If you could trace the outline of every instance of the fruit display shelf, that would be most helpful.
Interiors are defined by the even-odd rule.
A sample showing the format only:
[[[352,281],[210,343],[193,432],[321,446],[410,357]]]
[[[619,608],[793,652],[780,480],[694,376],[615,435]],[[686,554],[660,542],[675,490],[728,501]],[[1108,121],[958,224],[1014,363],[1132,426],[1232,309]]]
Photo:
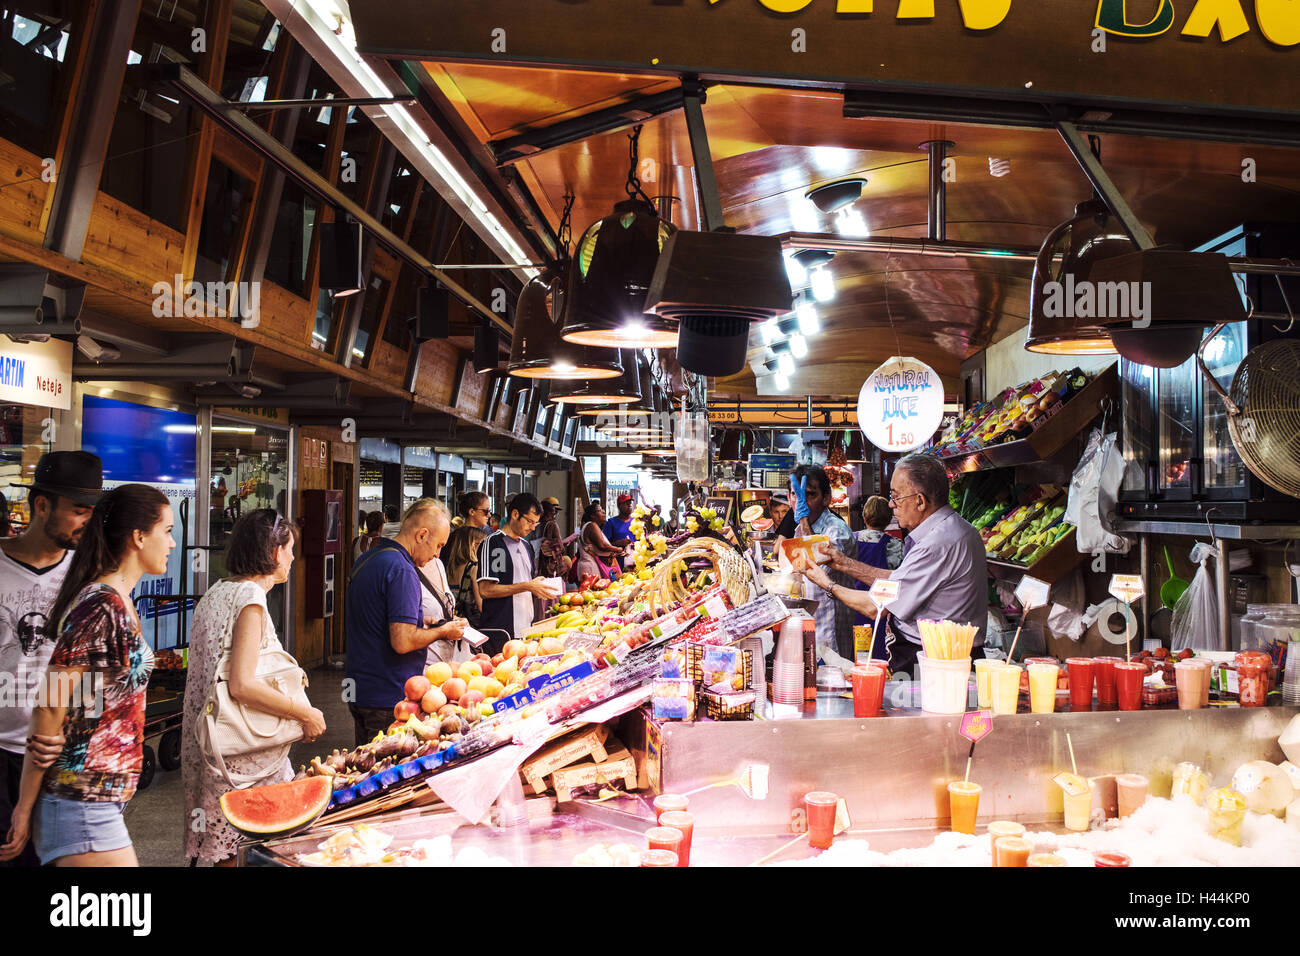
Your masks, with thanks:
[[[1018,581],[1023,576],[1028,575],[1051,584],[1055,583],[1083,562],[1088,555],[1079,553],[1076,544],[1076,530],[1072,528],[1069,532],[1059,539],[1038,561],[1031,565],[1025,565],[1010,561],[988,558],[987,563],[989,572],[994,578]]]
[[[1075,395],[1039,420],[1028,437],[990,446],[967,453],[942,457],[943,461],[950,474],[956,474],[1029,464],[1047,460],[1062,450],[1118,396],[1118,365],[1112,365],[1101,372]]]

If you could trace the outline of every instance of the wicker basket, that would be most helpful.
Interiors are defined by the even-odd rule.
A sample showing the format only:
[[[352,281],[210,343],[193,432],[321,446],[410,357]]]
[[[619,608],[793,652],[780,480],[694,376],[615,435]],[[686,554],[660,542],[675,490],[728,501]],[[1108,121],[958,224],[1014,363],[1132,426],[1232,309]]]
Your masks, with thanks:
[[[706,693],[702,695],[705,705],[705,714],[709,719],[721,721],[734,720],[748,720],[753,717],[754,709],[754,703],[752,699],[746,703],[738,706],[729,707],[725,705],[723,696],[710,693]]]
[[[715,646],[693,643],[687,643],[687,661],[689,677],[703,692],[705,688],[705,676],[703,672],[703,660],[706,653]],[[741,675],[743,679],[742,690],[754,690],[753,669],[753,653],[749,650],[735,648],[741,659]]]
[[[726,590],[734,608],[746,604],[757,596],[758,590],[750,562],[726,542],[710,538],[691,538],[664,557],[656,567],[651,577],[633,587],[620,603],[620,608],[625,610],[635,603],[643,601],[650,603],[653,615],[657,615],[666,609],[686,602],[690,596],[690,590],[674,569],[677,563],[703,559],[711,564],[715,580]]]

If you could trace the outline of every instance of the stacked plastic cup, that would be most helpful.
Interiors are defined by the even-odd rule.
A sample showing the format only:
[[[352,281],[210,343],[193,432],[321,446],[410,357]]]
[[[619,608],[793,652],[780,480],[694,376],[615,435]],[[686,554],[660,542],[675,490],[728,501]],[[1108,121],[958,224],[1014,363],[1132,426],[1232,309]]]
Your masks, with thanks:
[[[777,704],[800,706],[804,703],[804,661],[802,620],[791,617],[783,623],[780,630],[773,664],[772,701]]]
[[[1283,703],[1290,706],[1300,706],[1300,648],[1292,643],[1287,645],[1287,652],[1282,690]]]

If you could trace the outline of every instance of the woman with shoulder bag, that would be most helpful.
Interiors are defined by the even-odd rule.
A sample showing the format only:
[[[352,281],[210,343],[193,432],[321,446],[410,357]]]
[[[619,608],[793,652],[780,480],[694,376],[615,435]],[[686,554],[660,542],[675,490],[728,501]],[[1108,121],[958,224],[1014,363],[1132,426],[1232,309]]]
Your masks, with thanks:
[[[32,714],[31,734],[64,737],[63,748],[51,765],[28,749],[6,843],[0,849],[0,862],[17,857],[31,837],[41,863],[59,866],[139,866],[123,814],[135,791],[143,762],[143,734],[147,687],[154,660],[130,596],[143,574],[165,574],[168,556],[174,548],[172,507],[163,492],[142,484],[127,484],[105,493],[94,508],[49,615],[51,632],[57,635],[41,698]]]
[[[279,642],[266,605],[266,595],[274,586],[288,580],[298,528],[271,509],[261,509],[242,516],[232,529],[225,562],[232,576],[214,583],[195,607],[191,629],[182,736],[182,768],[185,787],[186,856],[221,865],[231,866],[240,837],[227,823],[218,802],[230,790],[292,779],[288,751],[294,740],[314,741],[326,730],[323,714],[309,703],[304,692],[305,676]]]

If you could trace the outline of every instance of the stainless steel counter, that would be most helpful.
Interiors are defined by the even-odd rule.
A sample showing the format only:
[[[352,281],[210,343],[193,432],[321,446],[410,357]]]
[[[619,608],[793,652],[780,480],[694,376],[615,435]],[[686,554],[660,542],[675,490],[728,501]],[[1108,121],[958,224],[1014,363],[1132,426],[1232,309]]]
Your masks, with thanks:
[[[964,776],[970,743],[958,733],[960,717],[931,716],[910,710],[892,710],[893,716],[859,720],[851,716],[851,702],[824,693],[795,719],[653,724],[642,720],[642,749],[648,740],[652,775],[658,751],[658,787],[665,792],[690,792],[698,829],[725,829],[731,834],[788,832],[791,812],[810,790],[829,790],[846,798],[854,829],[887,830],[946,827],[949,817],[946,783]],[[970,779],[983,787],[979,820],[1061,821],[1061,790],[1049,781],[1053,774],[1072,768],[1066,734],[1071,738],[1080,773],[1086,776],[1135,771],[1151,777],[1153,795],[1168,795],[1173,765],[1186,760],[1203,766],[1216,786],[1227,784],[1236,768],[1247,759],[1283,760],[1276,738],[1300,708],[1273,707],[1005,716],[993,719],[993,732],[976,747]],[[736,785],[709,786],[737,778],[751,764],[766,765],[768,792],[764,799],[746,799]]]

